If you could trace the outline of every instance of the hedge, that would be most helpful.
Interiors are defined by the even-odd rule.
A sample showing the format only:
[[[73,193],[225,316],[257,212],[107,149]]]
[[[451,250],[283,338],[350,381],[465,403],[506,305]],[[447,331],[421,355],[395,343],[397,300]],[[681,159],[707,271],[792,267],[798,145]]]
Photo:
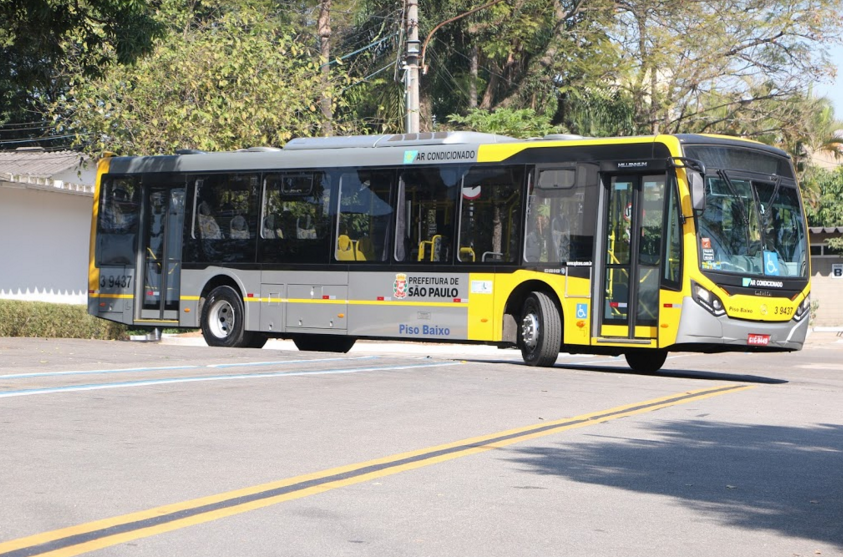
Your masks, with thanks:
[[[0,337],[24,337],[69,338],[119,340],[128,338],[127,326],[88,316],[86,306],[7,300],[0,299]]]

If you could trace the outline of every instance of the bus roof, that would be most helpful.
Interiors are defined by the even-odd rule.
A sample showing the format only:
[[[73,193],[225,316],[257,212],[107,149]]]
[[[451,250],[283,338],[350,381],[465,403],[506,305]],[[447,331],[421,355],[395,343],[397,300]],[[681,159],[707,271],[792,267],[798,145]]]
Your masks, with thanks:
[[[490,149],[504,157],[535,148],[548,147],[563,147],[567,144],[585,147],[606,144],[651,144],[671,140],[684,144],[717,144],[757,148],[783,156],[788,155],[779,149],[751,141],[728,137],[686,134],[671,136],[639,136],[608,138],[585,138],[580,136],[556,135],[524,140],[502,135],[473,132],[435,132],[427,133],[310,138],[297,138],[289,141],[283,148],[257,147],[230,152],[208,152],[185,150],[173,155],[111,158],[109,162],[109,172],[119,174],[158,172],[187,172],[250,171],[355,167],[364,166],[410,166],[420,164],[463,163],[472,164],[489,158],[478,156],[482,148]],[[325,150],[332,150],[330,157],[326,158]]]

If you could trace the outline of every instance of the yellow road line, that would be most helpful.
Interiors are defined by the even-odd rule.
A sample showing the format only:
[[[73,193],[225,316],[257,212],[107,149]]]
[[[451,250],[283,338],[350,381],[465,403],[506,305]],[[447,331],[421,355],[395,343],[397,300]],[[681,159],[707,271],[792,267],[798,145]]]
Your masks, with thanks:
[[[368,461],[330,469],[286,479],[74,526],[0,543],[0,557],[46,556],[53,557],[68,557],[191,526],[352,485],[541,437],[703,399],[753,388],[747,385],[729,385],[681,393],[564,419],[513,429]]]

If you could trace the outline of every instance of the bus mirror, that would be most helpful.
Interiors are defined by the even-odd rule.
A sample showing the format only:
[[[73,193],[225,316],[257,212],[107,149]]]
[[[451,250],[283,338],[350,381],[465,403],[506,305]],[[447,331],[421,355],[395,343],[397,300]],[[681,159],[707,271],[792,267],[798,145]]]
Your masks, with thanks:
[[[688,179],[693,211],[698,214],[704,212],[706,206],[705,187],[705,183],[703,175],[699,172],[686,167],[686,174]]]

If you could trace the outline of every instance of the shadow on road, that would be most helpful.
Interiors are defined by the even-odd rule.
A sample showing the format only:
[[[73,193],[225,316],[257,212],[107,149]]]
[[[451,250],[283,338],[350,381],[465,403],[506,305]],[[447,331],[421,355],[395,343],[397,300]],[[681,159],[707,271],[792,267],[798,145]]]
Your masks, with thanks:
[[[807,428],[780,426],[739,425],[715,422],[692,421],[663,423],[649,426],[653,435],[646,440],[584,435],[595,439],[548,448],[515,449],[519,456],[510,460],[542,474],[563,477],[573,481],[671,497],[699,513],[742,529],[777,532],[783,535],[827,542],[843,550],[843,483],[839,480],[843,466],[843,426],[820,424]]]
[[[603,373],[645,376],[684,379],[696,379],[723,382],[721,381],[746,383],[775,385],[788,383],[787,380],[762,376],[743,374],[734,374],[719,372],[697,370],[663,369],[657,372],[649,373],[636,372],[627,367],[623,361],[618,359],[619,365],[589,365],[578,363],[557,363],[551,368],[544,368],[550,370],[573,370]],[[460,358],[460,361],[472,363],[519,365],[528,366],[522,362],[510,360]]]

